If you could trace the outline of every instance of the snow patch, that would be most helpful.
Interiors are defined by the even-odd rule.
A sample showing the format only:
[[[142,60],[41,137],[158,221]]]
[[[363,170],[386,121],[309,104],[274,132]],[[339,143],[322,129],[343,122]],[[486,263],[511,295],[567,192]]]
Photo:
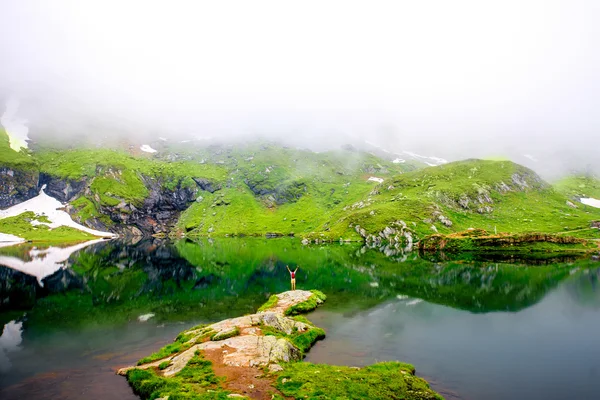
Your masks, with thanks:
[[[149,314],[145,314],[138,316],[138,321],[142,322],[146,322],[147,321],[156,315],[153,313],[147,313]]]
[[[591,207],[600,208],[600,200],[593,198],[581,198],[580,201],[583,204],[591,206]]]
[[[431,156],[424,156],[408,151],[403,151],[403,154],[405,154],[417,160],[421,161],[430,166],[437,166],[448,163],[448,160],[439,157]]]
[[[140,150],[144,151],[145,152],[152,153],[156,153],[157,151],[150,146],[146,144],[140,146]]]
[[[382,178],[374,177],[372,176],[368,178],[368,181],[372,181],[380,183],[383,183],[384,181],[384,179]]]
[[[0,256],[0,264],[10,268],[36,277],[40,285],[43,286],[42,280],[46,277],[65,267],[65,263],[74,252],[82,249],[96,243],[102,242],[105,239],[96,239],[65,248],[57,247],[51,247],[44,249],[39,249],[35,246],[29,250],[27,260],[23,260],[12,256]]]
[[[399,158],[397,158],[392,161],[394,164],[405,163],[406,161],[406,160]]]
[[[16,114],[19,108],[19,101],[11,97],[6,103],[6,107],[5,111],[0,118],[0,123],[4,128],[9,138],[10,146],[13,150],[18,152],[23,148],[28,148],[27,140],[29,140],[28,135],[29,130],[26,125],[27,121],[23,119],[18,118]]]
[[[39,195],[31,199],[11,207],[5,210],[0,210],[0,219],[17,216],[25,212],[33,212],[38,215],[45,215],[51,222],[45,224],[52,229],[62,226],[67,226],[101,237],[114,237],[118,236],[109,232],[104,232],[88,228],[73,221],[68,213],[59,209],[65,207],[61,202],[54,198],[45,194],[44,190],[46,186],[44,185],[40,191]]]

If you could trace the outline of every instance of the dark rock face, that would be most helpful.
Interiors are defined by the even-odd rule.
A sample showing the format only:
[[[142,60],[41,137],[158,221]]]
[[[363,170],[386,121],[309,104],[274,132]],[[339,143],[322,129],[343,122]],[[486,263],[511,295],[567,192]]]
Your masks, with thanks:
[[[259,197],[265,202],[267,206],[272,207],[276,205],[281,205],[287,203],[292,203],[298,201],[307,190],[305,183],[300,181],[288,182],[275,186],[270,186],[267,182],[258,180],[245,179],[245,183],[254,194]]]
[[[193,179],[199,187],[201,190],[206,191],[213,193],[221,189],[221,186],[212,182],[211,183],[208,179],[202,178],[193,178]]]
[[[39,188],[46,184],[45,193],[53,197],[64,203],[76,199],[80,194],[84,192],[87,186],[87,183],[85,179],[80,181],[60,179],[44,173],[39,174]]]
[[[7,208],[37,196],[39,191],[38,188],[39,174],[35,171],[22,170],[5,167],[0,167],[0,208]]]
[[[87,187],[87,181],[65,180],[35,171],[22,170],[5,167],[0,167],[0,208],[7,208],[32,198],[38,195],[41,188],[46,185],[45,192],[49,195],[57,199],[62,202],[68,202],[73,200],[79,196]]]
[[[92,217],[87,221],[77,221],[92,228],[105,231],[109,230],[127,236],[144,236],[162,233],[168,233],[174,225],[181,212],[187,208],[198,196],[200,189],[212,193],[221,189],[221,185],[215,183],[205,178],[197,177],[192,178],[196,184],[192,187],[185,185],[180,180],[175,186],[170,182],[160,179],[152,179],[148,177],[142,177],[144,184],[147,188],[149,193],[142,206],[137,207],[124,201],[115,206],[100,206],[99,211],[115,222],[114,226],[107,226],[98,219]],[[45,186],[46,193],[64,203],[71,202],[84,195],[89,197],[93,195],[90,189],[91,179],[73,180],[59,178],[35,171],[22,170],[5,167],[0,167],[0,208],[7,208],[37,196],[41,188]],[[71,207],[66,208],[76,220],[76,210]]]
[[[181,212],[188,208],[191,202],[195,201],[200,190],[216,191],[221,187],[203,178],[193,178],[198,186],[194,187],[182,186],[181,180],[172,190],[166,188],[166,182],[160,180],[143,177],[144,185],[148,188],[149,193],[142,206],[138,208],[133,205],[122,203],[116,206],[102,206],[100,211],[109,216],[111,220],[117,224],[116,231],[127,236],[144,236],[169,232],[176,222]]]

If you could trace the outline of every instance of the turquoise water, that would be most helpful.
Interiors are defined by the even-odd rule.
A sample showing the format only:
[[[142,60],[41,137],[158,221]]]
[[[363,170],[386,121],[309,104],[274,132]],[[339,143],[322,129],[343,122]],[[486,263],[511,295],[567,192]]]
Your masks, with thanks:
[[[386,360],[399,360],[415,364],[418,375],[423,376],[447,398],[482,399],[531,399],[596,398],[600,384],[600,340],[600,316],[599,263],[583,259],[497,261],[502,258],[446,261],[423,259],[414,254],[386,255],[381,251],[350,244],[306,247],[292,239],[228,239],[211,241],[170,243],[156,240],[127,244],[114,241],[91,245],[70,255],[67,261],[57,263],[51,249],[35,249],[28,245],[0,250],[0,258],[5,266],[0,268],[0,326],[4,326],[0,342],[0,399],[79,399],[87,396],[108,399],[136,399],[124,379],[114,374],[115,369],[130,364],[172,340],[180,331],[194,325],[252,312],[272,294],[289,289],[289,276],[285,266],[298,266],[298,288],[317,288],[329,295],[326,304],[308,317],[327,331],[327,338],[311,349],[307,361],[359,366]],[[32,268],[46,262],[44,273]]]

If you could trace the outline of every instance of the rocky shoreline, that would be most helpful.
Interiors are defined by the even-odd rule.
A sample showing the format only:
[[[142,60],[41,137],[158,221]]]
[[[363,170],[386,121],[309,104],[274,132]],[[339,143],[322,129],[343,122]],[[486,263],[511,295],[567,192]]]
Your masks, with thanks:
[[[414,375],[414,369],[411,365],[396,362],[380,363],[364,368],[318,365],[300,361],[316,341],[325,338],[325,332],[300,315],[314,309],[325,300],[325,295],[318,291],[294,290],[275,295],[254,314],[224,320],[213,324],[197,326],[181,333],[173,342],[157,352],[140,360],[137,365],[119,369],[116,373],[126,376],[135,393],[145,399],[221,399],[232,398],[275,399],[303,398],[317,396],[321,398],[368,398],[441,399],[439,395],[430,389],[426,381]]]

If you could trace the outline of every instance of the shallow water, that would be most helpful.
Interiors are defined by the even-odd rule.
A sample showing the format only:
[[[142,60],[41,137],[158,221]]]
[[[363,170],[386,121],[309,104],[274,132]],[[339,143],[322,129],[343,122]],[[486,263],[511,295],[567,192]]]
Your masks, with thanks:
[[[167,243],[155,240],[126,245],[115,241],[93,244],[72,254],[63,269],[50,268],[48,277],[33,276],[5,267],[0,267],[0,326],[4,327],[0,341],[0,399],[79,399],[87,396],[108,399],[136,399],[124,378],[114,375],[115,369],[133,363],[171,341],[181,331],[193,325],[253,312],[270,294],[288,290],[289,278],[285,265],[298,266],[298,288],[319,288],[329,296],[325,305],[308,317],[327,331],[327,338],[311,349],[307,361],[359,366],[386,360],[398,360],[415,364],[418,375],[426,377],[446,398],[485,399],[533,399],[596,398],[600,388],[600,292],[598,282],[600,264],[584,259],[537,260],[510,264],[500,256],[488,261],[427,261],[413,254],[385,256],[382,252],[353,245],[305,247],[293,239],[232,239],[215,241]],[[49,253],[24,245],[0,250],[0,256],[32,261],[32,255]],[[139,316],[155,314],[145,322]]]

